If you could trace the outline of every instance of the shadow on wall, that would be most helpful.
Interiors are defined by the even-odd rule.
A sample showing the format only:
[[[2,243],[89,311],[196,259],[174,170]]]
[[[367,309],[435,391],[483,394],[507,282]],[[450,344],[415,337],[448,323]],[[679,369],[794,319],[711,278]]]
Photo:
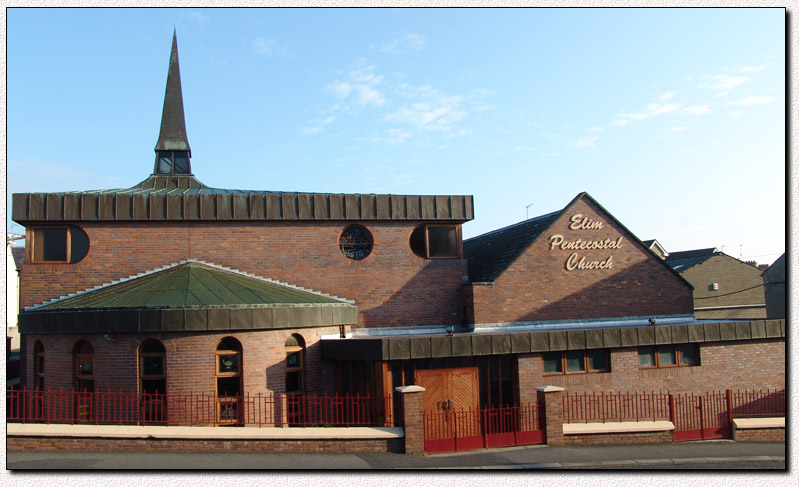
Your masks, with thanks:
[[[691,314],[693,310],[692,288],[667,269],[652,265],[650,261],[642,261],[597,281],[589,272],[601,272],[603,270],[565,271],[552,275],[549,281],[531,281],[529,291],[521,286],[510,286],[502,281],[494,286],[475,286],[475,312],[481,323],[500,322],[557,320],[679,314]],[[581,272],[592,284],[576,290],[574,272]]]
[[[380,305],[367,309],[360,309],[361,323],[367,323],[367,327],[378,327],[463,324],[465,320],[465,303],[461,277],[467,274],[465,260],[457,259],[430,260],[423,268]]]

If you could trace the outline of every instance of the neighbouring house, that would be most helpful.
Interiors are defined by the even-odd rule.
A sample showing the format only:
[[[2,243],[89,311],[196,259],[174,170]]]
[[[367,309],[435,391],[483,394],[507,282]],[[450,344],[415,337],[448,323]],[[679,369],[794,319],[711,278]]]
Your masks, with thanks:
[[[19,270],[24,260],[25,247],[12,245],[23,236],[7,233],[7,261],[6,296],[7,300],[6,315],[6,360],[7,364],[6,381],[7,387],[18,385],[20,377],[20,358],[19,354],[20,340],[18,328],[19,300]]]
[[[762,273],[762,277],[765,288],[765,298],[766,302],[767,318],[772,319],[786,319],[786,261],[784,253]]]
[[[698,319],[766,319],[766,308],[764,288],[760,270],[755,266],[727,255],[713,248],[668,253],[665,262],[694,286],[694,313]]]
[[[193,175],[184,117],[176,36],[172,44],[160,133],[156,145],[152,174],[130,189],[13,194],[12,220],[26,227],[26,254],[21,273],[22,383],[29,388],[132,391],[150,395],[208,392],[215,398],[216,424],[248,424],[245,413],[232,398],[270,393],[290,398],[325,393],[387,397],[377,416],[400,416],[395,388],[422,385],[426,390],[417,412],[501,407],[535,400],[536,386],[559,386],[571,391],[702,391],[730,388],[784,388],[784,323],[756,322],[722,323],[702,318],[695,308],[700,284],[656,254],[587,193],[580,193],[560,210],[463,241],[460,227],[475,216],[471,195],[385,195],[214,189]],[[733,283],[719,279],[724,292]]]

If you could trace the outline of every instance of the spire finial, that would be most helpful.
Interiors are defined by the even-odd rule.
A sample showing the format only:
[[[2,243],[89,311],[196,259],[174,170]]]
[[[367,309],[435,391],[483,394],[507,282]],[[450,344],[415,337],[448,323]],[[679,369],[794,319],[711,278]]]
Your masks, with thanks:
[[[156,153],[155,174],[191,174],[190,162],[191,150],[187,139],[181,85],[176,32],[176,27],[173,31],[173,37],[163,109],[159,137],[155,149]]]

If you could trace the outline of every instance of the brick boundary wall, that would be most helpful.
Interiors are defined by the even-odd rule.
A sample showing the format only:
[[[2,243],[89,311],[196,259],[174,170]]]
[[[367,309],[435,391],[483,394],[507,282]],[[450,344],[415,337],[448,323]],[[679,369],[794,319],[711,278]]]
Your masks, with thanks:
[[[739,429],[734,432],[733,439],[737,442],[785,442],[785,428],[754,428],[752,429]]]
[[[673,431],[657,431],[655,432],[619,433],[602,433],[571,435],[565,435],[562,442],[563,445],[572,446],[583,445],[587,446],[606,445],[654,444],[661,443],[673,443]]]
[[[403,438],[364,440],[234,440],[226,439],[222,440],[142,439],[84,438],[64,438],[32,436],[16,436],[6,438],[7,451],[44,451],[67,450],[92,451],[129,451],[152,452],[182,451],[203,452],[287,452],[360,453],[402,453],[404,446]]]

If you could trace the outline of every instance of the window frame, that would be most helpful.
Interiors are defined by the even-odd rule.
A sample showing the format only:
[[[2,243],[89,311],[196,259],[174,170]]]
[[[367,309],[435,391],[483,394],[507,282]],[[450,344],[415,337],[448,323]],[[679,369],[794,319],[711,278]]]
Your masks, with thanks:
[[[638,363],[638,368],[642,370],[683,367],[692,367],[701,366],[700,348],[698,343],[684,343],[682,344],[653,345],[637,347],[637,354],[639,358]],[[675,364],[660,365],[660,347],[673,347]],[[693,348],[695,359],[695,363],[683,363],[682,359],[683,353],[679,348],[688,346]],[[642,349],[651,349],[653,356],[653,365],[642,366],[640,362],[641,352]]]
[[[421,258],[432,260],[458,259],[462,258],[463,252],[461,229],[461,225],[454,223],[437,223],[433,224],[425,224],[418,226],[411,232],[411,236],[409,238],[409,245],[415,255]],[[455,232],[455,255],[451,256],[430,256],[430,228],[454,228]],[[420,255],[413,250],[413,246],[410,243],[414,233],[418,231],[423,228],[424,236],[423,240],[424,244],[424,256]]]
[[[356,261],[362,261],[367,259],[372,253],[374,249],[374,237],[371,231],[368,230],[365,226],[358,224],[351,224],[343,228],[339,235],[338,242],[341,253],[348,259]],[[368,250],[363,257],[355,257],[346,253],[344,247],[344,242],[342,242],[342,237],[344,237],[345,233],[356,228],[365,233],[369,240]]]
[[[88,254],[91,247],[91,243],[88,236],[84,230],[79,227],[71,225],[36,225],[26,229],[26,241],[30,243],[30,251],[26,259],[26,263],[31,264],[75,264],[83,260]],[[64,230],[66,235],[65,244],[65,260],[38,260],[36,257],[39,246],[43,244],[44,237],[40,234],[37,238],[37,233],[48,230]],[[73,231],[78,231],[82,232],[86,240],[86,253],[76,261],[72,262],[73,254]]]
[[[306,343],[304,337],[298,334],[293,334],[288,338],[294,338],[298,344],[297,346],[284,345],[284,350],[286,355],[285,362],[285,372],[284,389],[286,394],[303,394],[305,390],[305,357]],[[298,376],[298,390],[288,391],[288,375],[295,372]],[[296,354],[298,361],[298,365],[290,367],[288,363],[288,357],[292,354]]]
[[[576,375],[585,374],[611,373],[611,355],[609,349],[584,349],[582,350],[569,350],[545,352],[541,353],[541,358],[542,376]],[[600,350],[604,351],[606,367],[605,369],[593,369],[589,367],[589,352]],[[583,370],[569,371],[567,361],[568,352],[582,352],[582,362]],[[560,359],[558,363],[560,364],[560,370],[556,372],[547,372],[546,369],[547,354],[560,354]]]

